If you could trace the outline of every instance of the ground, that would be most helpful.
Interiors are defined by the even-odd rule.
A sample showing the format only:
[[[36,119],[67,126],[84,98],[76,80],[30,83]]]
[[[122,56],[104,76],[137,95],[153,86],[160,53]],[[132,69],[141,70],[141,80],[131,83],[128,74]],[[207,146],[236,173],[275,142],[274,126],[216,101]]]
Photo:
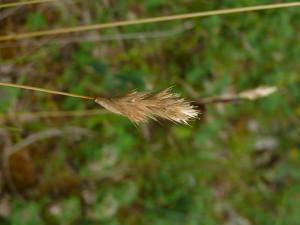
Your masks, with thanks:
[[[0,81],[29,85],[91,96],[114,96],[133,90],[159,90],[172,86],[174,91],[189,99],[199,99],[203,97],[236,93],[263,85],[278,86],[278,92],[268,97],[253,101],[243,101],[236,104],[213,104],[206,107],[199,120],[191,122],[190,126],[174,124],[166,121],[151,122],[137,126],[123,117],[102,111],[85,111],[85,115],[42,115],[38,112],[77,111],[99,109],[92,101],[8,88],[0,87],[0,144],[1,148],[0,199],[0,224],[154,224],[163,225],[202,224],[207,225],[222,224],[297,225],[300,220],[300,138],[300,63],[300,18],[299,7],[192,19],[108,29],[6,42],[0,42]],[[263,0],[225,1],[185,0],[102,1],[62,0],[61,1],[0,10],[0,35],[114,21],[271,3],[276,1]],[[16,153],[6,158],[4,149],[15,149]]]

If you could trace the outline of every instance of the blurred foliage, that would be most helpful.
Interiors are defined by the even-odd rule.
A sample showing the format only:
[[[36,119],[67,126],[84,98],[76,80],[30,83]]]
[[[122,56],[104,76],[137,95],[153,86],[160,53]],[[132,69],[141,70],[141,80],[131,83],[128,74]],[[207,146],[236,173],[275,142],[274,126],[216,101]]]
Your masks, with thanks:
[[[300,81],[299,46],[300,24],[299,8],[284,9],[216,16],[192,20],[193,27],[183,32],[166,37],[146,39],[136,34],[136,39],[88,42],[83,40],[96,35],[121,37],[126,33],[167,31],[184,25],[186,21],[179,21],[133,26],[52,37],[23,45],[13,42],[9,48],[0,42],[0,61],[1,81],[22,83],[88,95],[116,95],[134,89],[142,90],[151,89],[159,90],[171,86],[185,97],[201,97],[241,91],[263,85],[277,85],[279,93],[258,101],[235,104],[209,106],[201,121],[192,122],[190,126],[176,125],[165,122],[154,122],[136,127],[125,118],[109,114],[95,116],[59,118],[47,118],[26,122],[16,120],[6,121],[1,124],[0,149],[7,145],[15,145],[31,135],[53,128],[63,129],[69,126],[89,129],[94,134],[85,136],[71,133],[43,139],[23,148],[10,158],[10,185],[5,182],[5,169],[3,165],[0,175],[0,224],[26,225],[31,224],[79,224],[83,225],[102,224],[154,224],[161,225],[190,224],[224,224],[297,225],[300,220],[300,138]],[[94,1],[74,1],[22,7],[13,14],[0,20],[0,33],[20,32],[120,20],[270,3],[270,0],[220,1],[191,0],[187,1],[170,0],[116,1],[112,0]],[[96,106],[91,102],[24,91],[0,88],[0,113],[90,109]],[[60,43],[61,38],[81,38],[79,42]],[[41,46],[35,44],[44,41]]]

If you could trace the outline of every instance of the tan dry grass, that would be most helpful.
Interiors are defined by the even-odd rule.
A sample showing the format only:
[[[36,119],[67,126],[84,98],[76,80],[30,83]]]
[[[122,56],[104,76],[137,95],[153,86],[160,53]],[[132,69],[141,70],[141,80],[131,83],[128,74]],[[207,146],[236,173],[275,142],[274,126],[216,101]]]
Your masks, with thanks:
[[[189,120],[194,119],[198,117],[199,111],[194,108],[190,103],[190,102],[182,98],[180,98],[179,94],[172,93],[170,87],[160,92],[155,93],[149,92],[138,92],[134,91],[124,95],[124,96],[113,98],[109,98],[97,97],[94,101],[106,109],[114,113],[122,115],[129,118],[132,121],[136,123],[145,122],[149,119],[156,119],[161,118],[169,120],[173,122],[179,123],[183,123],[187,124]]]

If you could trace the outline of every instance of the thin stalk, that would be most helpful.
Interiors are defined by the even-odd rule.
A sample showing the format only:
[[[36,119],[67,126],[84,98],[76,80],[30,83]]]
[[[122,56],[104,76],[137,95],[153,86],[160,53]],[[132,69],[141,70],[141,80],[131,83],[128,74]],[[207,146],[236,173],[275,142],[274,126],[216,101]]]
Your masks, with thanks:
[[[56,0],[31,0],[27,1],[23,1],[17,2],[8,3],[0,4],[0,9],[9,8],[14,7],[27,5],[38,4],[42,3],[51,2],[58,1]]]
[[[70,33],[100,29],[118,27],[132,25],[144,24],[158,22],[171,21],[175,20],[196,18],[210,16],[229,14],[245,12],[254,11],[292,7],[300,6],[300,1],[294,2],[273,4],[244,7],[228,9],[224,9],[208,11],[191,13],[166,16],[157,17],[140,19],[123,21],[112,22],[106,23],[87,25],[80,26],[74,27],[63,28],[32,32],[16,34],[12,34],[4,36],[0,36],[0,41],[16,40],[29,38],[36,37],[53,35]]]
[[[64,92],[57,91],[41,88],[29,86],[23,85],[14,84],[8,83],[4,83],[0,82],[0,86],[11,87],[21,89],[23,89],[35,91],[47,93],[56,95],[60,95],[72,97],[84,99],[94,100],[95,98],[90,96],[86,96]]]

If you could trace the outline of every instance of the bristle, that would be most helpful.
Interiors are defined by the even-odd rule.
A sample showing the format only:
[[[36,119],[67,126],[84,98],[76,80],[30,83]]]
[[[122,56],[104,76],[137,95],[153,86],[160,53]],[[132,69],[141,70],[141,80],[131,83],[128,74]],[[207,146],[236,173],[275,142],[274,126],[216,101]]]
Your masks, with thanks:
[[[112,112],[118,114],[125,116],[135,123],[145,122],[149,119],[156,119],[161,118],[169,120],[173,122],[180,123],[188,124],[189,121],[198,117],[199,111],[194,108],[190,103],[190,102],[183,99],[176,93],[172,93],[170,88],[169,88],[157,93],[145,92],[138,92],[134,91],[127,94],[121,97],[111,98],[110,99],[99,97],[95,99],[95,102]]]

